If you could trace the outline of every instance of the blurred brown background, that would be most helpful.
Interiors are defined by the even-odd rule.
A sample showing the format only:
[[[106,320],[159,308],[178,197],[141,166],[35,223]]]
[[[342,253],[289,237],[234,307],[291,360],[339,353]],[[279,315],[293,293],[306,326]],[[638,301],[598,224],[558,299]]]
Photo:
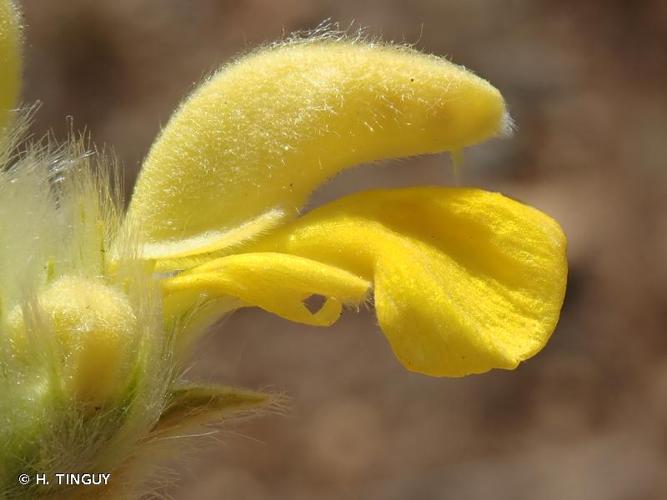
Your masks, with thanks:
[[[218,437],[221,443],[197,455],[171,492],[176,499],[282,500],[287,499],[620,500],[667,499],[667,1],[463,0],[191,0],[24,0],[28,44],[25,101],[42,100],[34,131],[52,130],[63,139],[69,126],[66,117],[73,116],[76,129],[86,127],[98,144],[112,145],[125,167],[129,186],[153,138],[183,96],[204,76],[234,55],[292,31],[313,28],[326,17],[388,39],[413,43],[424,51],[445,55],[491,80],[504,93],[519,127],[514,139],[493,142],[467,151],[464,183],[502,191],[545,210],[561,222],[569,237],[571,270],[568,293],[560,325],[546,349],[515,372],[499,372],[459,380],[431,379],[405,372],[394,359],[370,311],[346,315],[334,328],[323,330],[291,324],[255,310],[241,311],[205,339],[192,372],[200,379],[287,392],[291,400],[288,416],[270,416],[225,428]],[[452,183],[451,162],[443,155],[356,169],[340,176],[315,195],[315,204],[367,187]]]

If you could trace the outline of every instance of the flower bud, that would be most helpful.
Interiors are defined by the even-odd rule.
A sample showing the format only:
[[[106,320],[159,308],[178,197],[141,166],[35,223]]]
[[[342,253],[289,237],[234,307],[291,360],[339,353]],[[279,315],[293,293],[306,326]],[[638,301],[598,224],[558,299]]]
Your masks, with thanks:
[[[27,334],[23,310],[16,308],[10,315],[10,328],[14,333],[14,345],[18,352],[30,353],[30,339],[47,334],[54,335],[55,340],[53,344],[61,369],[62,388],[77,400],[99,406],[117,396],[124,384],[131,353],[134,352],[137,327],[137,319],[128,299],[124,293],[99,281],[83,277],[65,276],[52,283],[38,296],[39,313],[47,329],[42,331],[37,329]]]

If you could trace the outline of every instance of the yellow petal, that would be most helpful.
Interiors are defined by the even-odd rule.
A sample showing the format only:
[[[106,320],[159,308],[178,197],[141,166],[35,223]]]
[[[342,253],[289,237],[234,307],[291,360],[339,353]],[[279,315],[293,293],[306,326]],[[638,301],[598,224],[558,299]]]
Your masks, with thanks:
[[[253,253],[221,257],[162,283],[166,295],[165,312],[167,319],[176,318],[191,305],[197,303],[201,295],[213,299],[234,297],[241,300],[244,305],[258,306],[292,321],[321,326],[328,326],[337,320],[344,304],[357,304],[366,299],[370,286],[369,282],[351,273],[322,263],[291,255],[272,253]],[[317,312],[311,312],[304,302],[312,295],[319,295],[327,300]]]
[[[404,47],[324,39],[278,45],[249,55],[219,71],[184,102],[161,133],[146,158],[130,204],[128,220],[137,227],[145,258],[182,257],[234,246],[254,238],[296,214],[317,186],[344,168],[360,163],[394,157],[457,150],[503,132],[507,124],[505,105],[500,93],[490,84],[470,72],[439,57],[425,55]]]
[[[8,112],[16,103],[19,94],[21,63],[19,50],[20,36],[19,18],[11,0],[0,0],[0,133],[7,124],[9,116]]]
[[[472,189],[451,189],[434,187],[368,192],[347,197],[313,211],[250,247],[248,251],[289,253],[340,268],[373,282],[376,312],[381,326],[399,360],[410,370],[436,376],[461,376],[497,368],[511,369],[543,348],[555,327],[563,301],[567,275],[566,240],[558,224],[543,213],[498,194]]]

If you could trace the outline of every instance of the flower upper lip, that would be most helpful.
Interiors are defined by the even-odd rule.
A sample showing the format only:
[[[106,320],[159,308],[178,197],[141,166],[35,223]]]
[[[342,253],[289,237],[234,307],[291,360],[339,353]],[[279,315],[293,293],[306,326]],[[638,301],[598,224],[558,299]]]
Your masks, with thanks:
[[[217,72],[180,106],[152,147],[141,169],[127,215],[147,247],[146,254],[159,259],[194,253],[199,243],[203,253],[237,244],[240,235],[249,239],[278,223],[295,217],[314,189],[341,170],[357,164],[388,158],[458,150],[502,133],[508,122],[504,99],[491,84],[449,61],[402,47],[341,40],[319,39],[287,43],[254,53]]]

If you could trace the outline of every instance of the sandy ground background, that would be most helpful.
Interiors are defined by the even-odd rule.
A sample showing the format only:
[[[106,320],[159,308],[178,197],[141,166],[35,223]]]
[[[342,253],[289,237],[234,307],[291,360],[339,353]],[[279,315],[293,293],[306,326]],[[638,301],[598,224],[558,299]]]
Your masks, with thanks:
[[[231,425],[216,436],[219,443],[179,470],[180,484],[169,491],[177,499],[280,500],[284,499],[623,500],[667,498],[667,125],[667,5],[664,1],[410,0],[112,0],[24,0],[28,42],[25,102],[42,101],[34,132],[50,130],[64,139],[72,115],[76,129],[87,127],[96,143],[112,145],[124,165],[129,188],[153,138],[183,96],[204,76],[234,55],[295,30],[310,29],[329,17],[344,26],[365,26],[369,34],[412,43],[424,51],[445,55],[488,78],[503,91],[519,127],[515,137],[468,150],[463,183],[502,191],[536,206],[560,220],[569,237],[570,281],[561,322],[546,350],[514,372],[499,372],[459,380],[431,379],[405,372],[395,361],[369,310],[347,315],[329,331],[294,325],[253,309],[238,313],[206,337],[192,373],[203,380],[286,392],[291,398],[289,413]],[[359,168],[339,176],[314,196],[314,205],[368,187],[453,183],[449,157],[435,156]]]

